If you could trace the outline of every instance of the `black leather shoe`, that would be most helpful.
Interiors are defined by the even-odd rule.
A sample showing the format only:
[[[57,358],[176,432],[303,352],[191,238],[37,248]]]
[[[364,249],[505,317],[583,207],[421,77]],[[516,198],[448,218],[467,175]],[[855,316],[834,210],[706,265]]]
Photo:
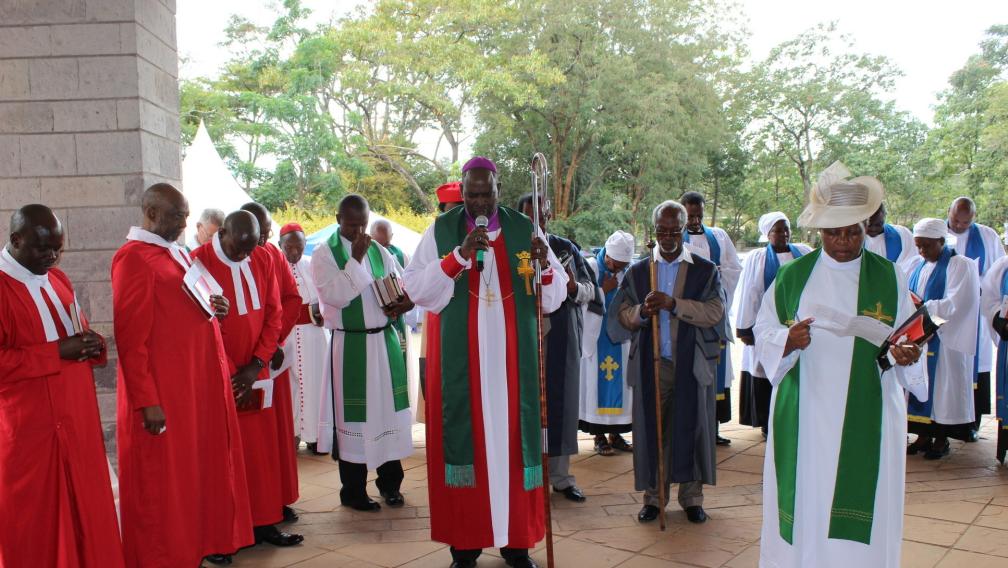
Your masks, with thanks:
[[[382,496],[387,506],[396,508],[404,506],[405,502],[404,497],[401,492],[397,491],[390,492],[381,492],[381,496]]]
[[[513,568],[539,568],[538,564],[529,556],[523,556],[521,557],[513,558],[505,560],[506,565]]]
[[[313,455],[319,456],[328,455],[328,452],[319,452],[317,449],[317,443],[307,443],[307,448],[309,452]]]
[[[942,447],[936,445],[931,447],[931,449],[927,450],[924,455],[924,460],[937,460],[948,455],[950,451],[950,443],[947,439]]]
[[[731,440],[718,435],[717,437],[716,435],[716,445],[721,446],[730,446],[731,444]]]
[[[572,485],[565,489],[561,490],[554,488],[554,492],[562,493],[566,499],[576,502],[586,502],[586,496],[582,492],[577,486]]]
[[[638,514],[637,518],[639,522],[643,523],[650,522],[654,521],[658,517],[659,513],[659,509],[657,506],[649,505],[644,505]]]
[[[708,518],[704,510],[701,506],[689,506],[685,510],[688,520],[693,523],[700,524],[706,522],[707,518]]]
[[[274,526],[271,525],[263,527],[257,527],[254,529],[256,544],[260,544],[265,542],[278,547],[290,547],[302,543],[304,539],[303,535],[286,533],[280,531]]]
[[[213,554],[205,557],[205,560],[213,564],[218,565],[232,565],[233,560],[231,555],[223,554]]]
[[[453,561],[449,568],[476,568],[477,564],[475,560],[468,560],[464,561]]]
[[[979,438],[978,431],[975,429],[971,429],[967,440],[965,440],[969,443],[974,443],[978,442]]]
[[[379,503],[369,498],[362,501],[352,501],[341,499],[341,504],[354,510],[366,512],[374,512],[378,511],[382,508]]]
[[[295,522],[299,520],[299,516],[292,508],[288,506],[283,506],[283,523],[291,523]]]

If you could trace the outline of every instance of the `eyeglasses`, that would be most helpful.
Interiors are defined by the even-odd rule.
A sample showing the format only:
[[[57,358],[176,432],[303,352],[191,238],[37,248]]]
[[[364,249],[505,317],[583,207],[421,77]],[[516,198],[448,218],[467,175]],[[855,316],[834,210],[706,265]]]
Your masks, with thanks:
[[[682,237],[682,231],[669,231],[659,230],[654,233],[656,238],[661,239],[669,238]]]

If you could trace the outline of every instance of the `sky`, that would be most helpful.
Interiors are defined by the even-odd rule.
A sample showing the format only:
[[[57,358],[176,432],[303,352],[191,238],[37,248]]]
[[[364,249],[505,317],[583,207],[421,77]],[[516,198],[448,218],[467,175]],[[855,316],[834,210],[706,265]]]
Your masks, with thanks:
[[[739,0],[748,17],[750,57],[755,60],[765,57],[773,46],[790,39],[819,23],[836,21],[840,31],[853,37],[858,51],[889,57],[904,74],[891,94],[898,108],[908,111],[924,122],[931,124],[937,93],[946,87],[949,76],[963,65],[968,57],[978,51],[978,44],[987,28],[995,24],[1008,23],[1008,0],[845,0],[830,2],[811,0]],[[274,12],[269,0],[177,0],[178,50],[183,60],[180,73],[183,78],[214,75],[227,58],[227,51],[217,46],[230,15],[237,12],[261,24],[272,22]],[[368,4],[365,0],[304,0],[303,4],[314,11],[313,21],[321,22],[350,13],[357,5]]]

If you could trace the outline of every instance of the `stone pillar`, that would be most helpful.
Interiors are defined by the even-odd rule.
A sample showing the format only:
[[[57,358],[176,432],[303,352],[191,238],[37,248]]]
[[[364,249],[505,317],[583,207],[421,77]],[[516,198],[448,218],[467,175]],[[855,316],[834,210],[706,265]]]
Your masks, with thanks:
[[[24,204],[39,202],[52,207],[64,224],[67,240],[60,266],[73,281],[83,308],[97,331],[112,336],[112,311],[109,267],[113,253],[124,241],[129,226],[140,223],[139,199],[145,187],[160,180],[179,184],[180,168],[175,0],[0,0],[0,229],[0,245],[7,242],[10,213]],[[114,436],[116,375],[113,340],[109,366],[95,372],[108,452],[114,458]]]

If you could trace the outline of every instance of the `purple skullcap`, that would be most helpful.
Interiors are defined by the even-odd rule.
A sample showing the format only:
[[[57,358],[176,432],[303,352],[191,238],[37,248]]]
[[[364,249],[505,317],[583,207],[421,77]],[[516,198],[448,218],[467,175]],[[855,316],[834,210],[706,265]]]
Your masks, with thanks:
[[[476,156],[473,157],[464,164],[461,171],[463,174],[472,169],[487,169],[497,174],[497,167],[493,161],[485,157]]]

